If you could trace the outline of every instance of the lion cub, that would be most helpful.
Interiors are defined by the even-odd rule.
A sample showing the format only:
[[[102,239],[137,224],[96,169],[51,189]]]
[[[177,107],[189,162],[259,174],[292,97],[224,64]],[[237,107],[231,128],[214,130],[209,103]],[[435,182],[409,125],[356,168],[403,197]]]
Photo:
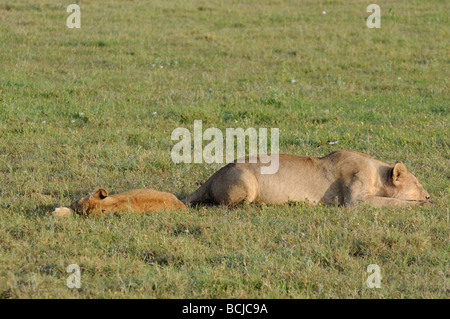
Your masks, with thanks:
[[[98,189],[92,194],[82,198],[72,203],[70,207],[75,213],[98,216],[104,214],[113,213],[126,211],[131,212],[137,212],[142,213],[167,209],[186,209],[186,206],[174,195],[170,193],[162,192],[151,189],[136,189],[117,194],[111,195],[103,188]]]

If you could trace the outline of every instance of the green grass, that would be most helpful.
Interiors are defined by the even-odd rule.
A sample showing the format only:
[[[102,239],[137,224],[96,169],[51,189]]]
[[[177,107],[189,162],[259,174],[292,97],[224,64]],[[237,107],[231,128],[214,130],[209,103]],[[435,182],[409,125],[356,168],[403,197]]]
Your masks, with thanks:
[[[450,176],[448,66],[448,3],[444,1],[381,1],[381,29],[368,29],[365,24],[367,1],[350,1],[81,1],[81,29],[66,28],[68,2],[48,0],[33,4],[20,0],[5,0],[0,7],[0,298],[448,298]],[[259,206],[190,208],[188,212],[164,212],[146,215],[120,214],[103,218],[82,218],[56,219],[49,214],[56,206],[63,206],[101,186],[113,193],[146,186],[173,193],[181,197],[193,191],[221,165],[193,164],[173,164],[170,155],[172,130],[181,126],[192,130],[194,120],[203,120],[203,127],[280,128],[280,152],[300,155],[321,156],[340,148],[355,149],[390,163],[400,159],[416,175],[437,203],[432,207],[392,209],[363,208],[351,211],[338,207],[313,207],[306,205]],[[379,264],[382,274],[382,289],[368,289],[365,284],[368,264]],[[68,289],[66,267],[75,262],[82,270],[82,289]]]

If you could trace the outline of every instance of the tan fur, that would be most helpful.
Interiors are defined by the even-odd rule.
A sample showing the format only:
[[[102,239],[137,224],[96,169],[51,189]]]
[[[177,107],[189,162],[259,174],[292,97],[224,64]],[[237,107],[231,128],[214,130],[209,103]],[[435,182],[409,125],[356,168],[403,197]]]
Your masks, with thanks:
[[[162,192],[151,189],[137,189],[118,194],[108,195],[107,191],[101,188],[96,190],[93,194],[82,198],[72,203],[70,207],[79,214],[95,215],[97,216],[108,213],[122,212],[126,211],[131,212],[137,212],[142,213],[167,209],[185,209],[186,207],[182,202],[178,200],[176,196],[170,193]]]
[[[314,205],[319,203],[352,206],[360,201],[369,203],[375,206],[390,206],[421,205],[428,202],[429,195],[414,175],[410,173],[402,163],[398,162],[393,165],[387,164],[359,152],[347,150],[339,150],[321,158],[295,156],[291,155],[279,155],[279,170],[274,174],[260,174],[262,164],[259,157],[257,163],[240,163],[236,161],[225,166],[215,173],[195,192],[182,201],[187,204],[210,201],[214,203],[232,205],[245,201],[250,202],[277,204],[293,201],[307,201]]]
[[[75,212],[71,209],[66,207],[57,207],[53,213],[53,215],[56,217],[66,217],[70,216]]]

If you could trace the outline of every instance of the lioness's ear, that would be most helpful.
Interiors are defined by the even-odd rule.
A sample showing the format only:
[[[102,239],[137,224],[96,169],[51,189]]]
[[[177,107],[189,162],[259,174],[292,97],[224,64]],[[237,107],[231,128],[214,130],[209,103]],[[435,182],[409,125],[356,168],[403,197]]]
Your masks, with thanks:
[[[99,200],[106,198],[108,195],[107,191],[104,189],[100,188],[95,191],[91,197],[95,198],[96,199],[101,199]]]
[[[394,166],[392,172],[392,180],[394,184],[395,185],[400,184],[406,176],[407,170],[404,164],[400,162],[397,161]]]

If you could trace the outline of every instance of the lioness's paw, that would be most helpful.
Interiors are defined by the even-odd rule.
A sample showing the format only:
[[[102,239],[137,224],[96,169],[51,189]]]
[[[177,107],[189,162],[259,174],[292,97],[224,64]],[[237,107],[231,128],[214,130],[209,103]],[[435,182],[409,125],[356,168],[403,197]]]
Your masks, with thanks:
[[[435,201],[431,200],[422,200],[420,201],[419,202],[419,206],[433,206],[435,203]]]

